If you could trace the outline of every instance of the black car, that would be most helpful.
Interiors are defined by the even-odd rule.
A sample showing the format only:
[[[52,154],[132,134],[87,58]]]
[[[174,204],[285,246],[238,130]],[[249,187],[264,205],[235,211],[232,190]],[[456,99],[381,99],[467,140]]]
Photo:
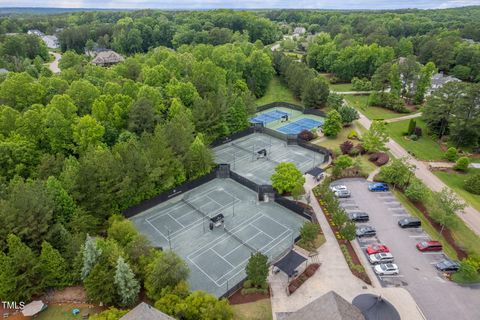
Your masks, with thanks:
[[[356,235],[358,238],[367,237],[371,237],[376,235],[376,229],[371,226],[362,226],[364,227],[357,228],[356,231]]]
[[[417,228],[421,226],[421,222],[419,219],[412,217],[409,217],[401,219],[398,221],[398,225],[402,228]]]
[[[369,216],[367,213],[363,212],[352,212],[348,214],[350,219],[351,220],[355,222],[368,222],[369,220]]]
[[[444,260],[436,264],[435,265],[436,269],[443,272],[455,272],[459,270],[460,266],[460,265],[458,262],[447,259]]]

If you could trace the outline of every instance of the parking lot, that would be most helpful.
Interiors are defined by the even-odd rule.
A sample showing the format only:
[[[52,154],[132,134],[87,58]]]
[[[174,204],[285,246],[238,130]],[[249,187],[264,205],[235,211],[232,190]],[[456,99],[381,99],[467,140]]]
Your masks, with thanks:
[[[444,319],[480,319],[480,286],[460,286],[443,278],[441,273],[435,269],[434,264],[445,258],[443,252],[420,253],[415,247],[416,243],[429,239],[428,235],[420,228],[402,229],[397,225],[398,220],[409,215],[402,205],[391,192],[369,192],[368,183],[365,179],[344,179],[332,183],[346,185],[351,193],[351,197],[339,200],[342,206],[347,212],[358,211],[363,211],[369,214],[370,219],[369,223],[360,223],[356,225],[372,225],[376,230],[378,234],[374,237],[358,239],[359,245],[363,250],[373,244],[383,244],[389,247],[390,251],[394,257],[394,263],[398,265],[400,273],[397,275],[379,276],[380,283],[384,286],[401,286],[410,292],[420,307],[427,319],[439,320]],[[369,264],[366,268],[372,268]]]

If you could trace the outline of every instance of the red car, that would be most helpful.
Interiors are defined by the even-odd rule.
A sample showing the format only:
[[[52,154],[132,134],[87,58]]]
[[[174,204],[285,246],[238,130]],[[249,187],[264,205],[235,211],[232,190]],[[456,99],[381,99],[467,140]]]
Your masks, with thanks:
[[[384,245],[380,244],[376,245],[374,245],[367,247],[366,251],[368,255],[380,253],[386,253],[390,252],[388,247]]]
[[[442,244],[438,241],[424,241],[416,244],[417,249],[422,252],[435,251],[442,251]]]

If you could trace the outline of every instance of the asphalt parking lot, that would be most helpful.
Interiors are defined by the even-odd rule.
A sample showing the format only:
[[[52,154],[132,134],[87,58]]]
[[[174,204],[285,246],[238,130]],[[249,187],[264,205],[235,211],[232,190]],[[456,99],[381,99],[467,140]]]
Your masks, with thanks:
[[[388,246],[400,271],[399,275],[385,276],[378,277],[382,286],[401,286],[410,292],[425,315],[427,319],[437,320],[448,319],[464,320],[480,319],[480,286],[461,286],[444,279],[441,273],[437,271],[433,265],[444,258],[443,253],[421,253],[415,247],[416,243],[429,239],[428,235],[420,228],[402,229],[397,224],[398,219],[410,216],[391,192],[369,192],[368,183],[365,179],[344,179],[332,183],[346,185],[351,192],[351,197],[346,199],[339,199],[341,205],[347,212],[354,211],[364,211],[369,214],[371,220],[367,223],[357,223],[358,227],[365,224],[375,227],[377,233],[376,237],[357,239],[362,249],[370,245],[378,243]]]

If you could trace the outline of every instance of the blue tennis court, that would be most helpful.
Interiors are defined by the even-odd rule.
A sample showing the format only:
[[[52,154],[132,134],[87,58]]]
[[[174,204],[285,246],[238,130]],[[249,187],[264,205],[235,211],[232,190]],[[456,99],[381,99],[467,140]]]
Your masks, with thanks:
[[[283,117],[287,115],[289,113],[278,110],[273,110],[268,112],[256,116],[256,117],[249,119],[253,123],[261,123],[265,125],[274,121],[279,120]]]
[[[286,134],[299,134],[301,131],[306,130],[311,130],[311,129],[319,127],[323,125],[323,122],[322,122],[307,118],[304,118],[297,120],[288,124],[277,129],[276,130]]]

